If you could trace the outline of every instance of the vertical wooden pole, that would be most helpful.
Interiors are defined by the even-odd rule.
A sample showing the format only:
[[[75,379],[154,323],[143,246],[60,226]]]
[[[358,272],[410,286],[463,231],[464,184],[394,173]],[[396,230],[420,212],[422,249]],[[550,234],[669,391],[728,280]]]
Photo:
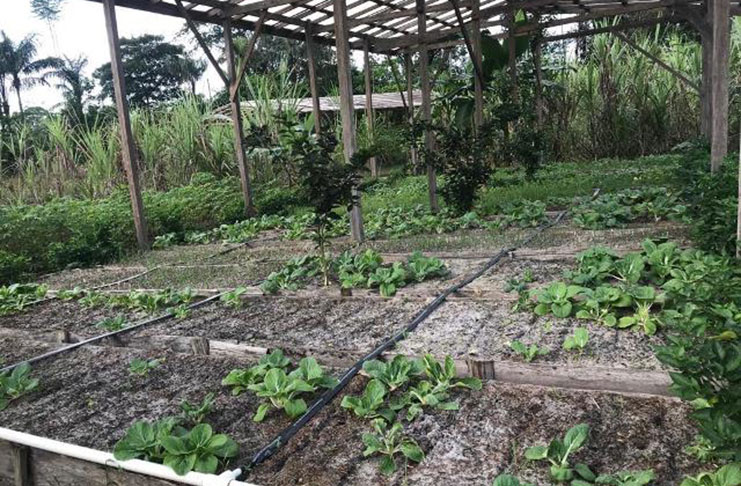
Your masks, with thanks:
[[[234,133],[234,147],[237,164],[239,169],[241,185],[245,204],[245,212],[246,216],[251,216],[255,214],[252,196],[251,184],[249,170],[247,163],[245,142],[238,86],[239,80],[237,76],[237,70],[231,25],[231,21],[228,17],[223,24],[226,60],[227,64],[229,84],[226,88],[230,94],[230,105],[233,129]]]
[[[508,66],[511,83],[511,92],[512,100],[516,102],[518,95],[516,60],[516,48],[515,25],[515,12],[513,10],[509,12],[508,19]]]
[[[365,89],[365,107],[367,128],[369,138],[373,141],[374,119],[373,96],[373,85],[372,68],[369,51],[369,44],[367,40],[364,43],[364,67]],[[372,177],[377,177],[378,175],[377,161],[375,157],[371,157],[369,161],[371,174]]]
[[[700,97],[700,123],[701,133],[709,142],[711,137],[711,123],[712,117],[711,108],[711,81],[712,59],[712,30],[708,30],[700,29],[701,40],[702,71]],[[703,18],[709,27],[712,23],[710,2],[703,2]]]
[[[354,114],[353,91],[351,73],[349,36],[349,30],[346,7],[346,0],[334,0],[334,7],[333,11],[334,17],[337,62],[340,97],[340,112],[342,127],[342,138],[345,158],[349,162],[356,150],[356,139]],[[359,193],[355,190],[357,198],[351,210],[351,230],[353,238],[358,242],[362,242],[364,238],[363,224]]]
[[[736,250],[735,255],[737,259],[741,257],[741,131],[740,129],[739,160],[739,164],[738,173],[739,177],[738,181],[737,208],[737,229]]]
[[[312,101],[312,108],[315,124],[315,133],[318,134],[321,132],[321,112],[319,96],[316,73],[315,46],[314,45],[313,34],[309,23],[306,28],[306,40],[307,58],[309,82]]]
[[[713,56],[712,54],[711,87],[711,172],[716,173],[720,168],[723,159],[727,153],[728,135],[729,71],[730,37],[730,5],[729,0],[713,0],[711,4]]]
[[[410,128],[414,126],[414,98],[413,91],[414,83],[412,59],[410,54],[405,54],[404,56],[406,77],[407,79],[407,93],[408,117]],[[416,139],[413,139],[410,149],[410,156],[412,165],[416,172],[418,161],[418,155],[416,143]]]
[[[29,449],[28,447],[15,444],[11,444],[12,458],[14,481],[14,486],[31,486],[29,455]]]
[[[416,0],[419,43],[419,66],[420,86],[422,94],[422,120],[426,123],[431,122],[431,94],[429,78],[429,62],[428,51],[426,43],[423,39],[426,34],[425,0]],[[439,210],[437,191],[436,172],[434,167],[429,161],[427,164],[428,188],[431,211],[436,214]],[[427,128],[425,128],[424,135],[425,149],[429,154],[432,150],[433,140],[432,132]]]
[[[483,123],[483,111],[484,107],[483,86],[482,80],[477,73],[483,73],[481,39],[481,25],[479,12],[480,0],[473,0],[472,8],[471,35],[471,42],[473,53],[472,61],[474,64],[474,98],[475,102],[474,117],[474,123],[477,133]]]
[[[542,44],[540,41],[541,31],[538,31],[534,44],[533,51],[533,60],[535,75],[535,100],[536,122],[537,130],[540,131],[543,127],[543,101],[542,78]],[[534,20],[539,23],[540,21],[540,17],[538,14]]]
[[[126,96],[126,89],[119,40],[115,8],[115,0],[103,0],[104,13],[111,58],[111,68],[121,139],[122,159],[127,178],[137,241],[140,249],[145,250],[150,248],[147,223],[144,213],[139,180],[139,168]]]

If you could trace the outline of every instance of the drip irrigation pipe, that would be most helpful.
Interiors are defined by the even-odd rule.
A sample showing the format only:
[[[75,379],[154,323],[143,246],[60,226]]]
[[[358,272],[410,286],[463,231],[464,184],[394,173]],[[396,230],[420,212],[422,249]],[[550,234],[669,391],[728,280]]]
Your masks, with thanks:
[[[159,316],[141,321],[123,329],[109,332],[92,337],[67,346],[50,351],[26,360],[23,360],[0,369],[0,374],[11,371],[21,364],[26,363],[31,364],[71,351],[80,347],[98,342],[105,339],[121,335],[146,326],[164,321],[175,316],[175,312],[168,312]],[[219,298],[227,292],[222,292],[186,306],[188,310],[194,309],[202,306]]]
[[[279,448],[285,444],[305,425],[339,394],[361,370],[364,363],[369,360],[375,359],[403,339],[445,302],[448,297],[477,279],[494,266],[504,257],[518,248],[528,244],[545,230],[559,223],[568,211],[564,209],[553,220],[541,226],[515,246],[501,250],[489,260],[477,271],[470,275],[462,281],[449,287],[430,303],[406,326],[359,360],[350,368],[344,374],[334,388],[328,390],[314,402],[301,417],[280,432],[271,442],[256,453],[249,464],[241,468],[244,471],[248,471],[266,460],[276,453]],[[596,197],[598,190],[591,197]]]

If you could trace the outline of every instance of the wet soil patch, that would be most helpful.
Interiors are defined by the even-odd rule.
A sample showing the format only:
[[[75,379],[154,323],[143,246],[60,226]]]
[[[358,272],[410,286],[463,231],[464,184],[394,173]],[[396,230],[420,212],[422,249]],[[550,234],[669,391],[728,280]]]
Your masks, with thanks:
[[[658,485],[677,485],[684,474],[697,471],[698,467],[682,450],[692,439],[696,431],[687,418],[688,407],[673,399],[621,395],[597,392],[568,391],[520,385],[495,384],[489,381],[481,392],[459,393],[456,397],[461,405],[458,412],[429,412],[410,425],[405,425],[408,434],[419,442],[427,456],[421,464],[402,468],[389,479],[378,472],[378,458],[363,459],[361,434],[370,430],[370,425],[352,416],[335,401],[323,411],[272,458],[251,473],[247,480],[261,485],[310,484],[314,486],[337,486],[351,484],[355,486],[402,485],[429,486],[447,484],[478,486],[489,484],[499,473],[510,472],[534,484],[551,485],[545,465],[525,462],[524,450],[531,445],[545,444],[577,423],[588,423],[591,428],[590,438],[585,447],[573,456],[573,461],[586,463],[595,471],[606,473],[629,469],[654,468]],[[360,392],[362,379],[358,379],[349,391]]]

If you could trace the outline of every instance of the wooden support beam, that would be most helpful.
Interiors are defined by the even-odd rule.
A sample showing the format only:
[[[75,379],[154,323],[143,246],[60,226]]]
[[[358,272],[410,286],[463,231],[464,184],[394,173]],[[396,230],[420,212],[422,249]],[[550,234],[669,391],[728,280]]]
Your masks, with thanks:
[[[314,130],[317,135],[321,133],[321,112],[316,70],[315,47],[312,36],[313,32],[310,26],[306,31],[306,38],[305,42],[306,48],[309,84],[312,101],[312,111],[314,119]]]
[[[428,125],[431,121],[431,94],[429,78],[429,53],[426,44],[421,44],[419,50],[419,66],[420,86],[422,94],[422,120]],[[434,167],[429,160],[427,166],[428,189],[430,205],[430,209],[433,213],[437,213],[439,209],[437,190],[436,172]],[[418,33],[421,38],[425,38],[426,30],[425,0],[416,0],[418,16]],[[433,135],[429,128],[425,126],[424,135],[425,150],[428,158],[433,148]]]
[[[534,42],[533,51],[533,60],[535,75],[535,96],[536,126],[539,133],[543,127],[544,116],[543,109],[543,96],[542,73],[542,46],[540,40],[538,39]]]
[[[701,80],[701,86],[700,101],[701,109],[700,113],[701,121],[700,119],[701,132],[709,142],[711,137],[712,116],[711,93],[712,48],[712,34],[709,32],[701,36],[702,75]]]
[[[711,141],[711,172],[715,174],[719,171],[722,161],[727,153],[728,137],[729,72],[730,40],[730,7],[729,0],[715,0],[710,2],[712,25],[712,41],[711,94],[710,99],[712,108]]]
[[[111,67],[114,90],[114,96],[118,115],[123,165],[126,173],[138,246],[142,250],[147,250],[151,247],[148,232],[147,220],[144,213],[139,180],[139,168],[130,119],[122,60],[121,55],[115,8],[115,0],[103,0],[104,13],[108,40],[111,58]]]
[[[404,56],[405,68],[407,83],[408,118],[410,127],[413,129],[414,123],[414,106],[413,95],[414,79],[413,66],[411,54],[406,53]],[[416,142],[416,138],[413,137],[410,149],[410,157],[412,166],[415,170],[418,166],[418,152]]]
[[[369,44],[366,40],[364,43],[364,70],[365,92],[365,110],[368,135],[369,139],[373,141],[374,120],[373,97],[373,77],[372,68],[369,51]],[[378,177],[378,170],[376,156],[370,158],[369,162],[371,175],[373,178]]]
[[[689,87],[699,93],[701,90],[699,86],[688,78],[682,73],[672,67],[659,58],[643,48],[627,36],[621,32],[613,32],[613,34],[634,49],[648,58],[653,62],[670,73]]]
[[[739,176],[738,182],[737,195],[737,221],[736,248],[735,255],[737,259],[741,257],[741,143],[740,143],[738,176]]]
[[[185,20],[187,25],[195,37],[198,43],[203,50],[205,55],[219,75],[225,85],[229,85],[229,80],[218,62],[203,38],[192,19],[188,11],[183,5],[181,0],[176,0],[176,6]]]
[[[517,64],[516,53],[516,38],[515,13],[512,9],[508,14],[508,24],[507,28],[508,40],[508,68],[510,76],[511,92],[512,101],[516,103],[518,96]]]
[[[245,51],[242,57],[240,67],[235,79],[232,79],[230,85],[230,98],[233,100],[238,94],[239,87],[240,87],[247,67],[254,50],[256,43],[262,31],[262,28],[267,14],[266,10],[261,13],[252,35],[249,40]]]
[[[233,89],[237,81],[237,73],[235,55],[232,33],[232,27],[231,20],[226,19],[223,24],[226,58],[228,73],[228,77],[230,81],[229,88],[229,92],[234,94],[230,96],[230,104],[231,114],[234,136],[234,147],[236,160],[240,175],[240,179],[245,207],[245,215],[249,217],[255,214],[249,170],[246,155],[246,143],[243,130],[243,123],[240,106],[238,89]]]
[[[11,459],[13,467],[13,482],[14,486],[31,486],[32,484],[30,473],[29,448],[25,446],[15,444],[11,444],[10,446],[12,457]]]
[[[334,0],[334,15],[336,50],[340,99],[340,115],[342,126],[342,139],[345,157],[348,164],[356,150],[356,142],[355,125],[349,39],[349,32],[347,21],[346,0]],[[354,188],[356,199],[351,210],[351,232],[354,240],[361,243],[364,239],[364,234],[359,192]]]
[[[483,92],[485,84],[485,80],[483,74],[483,67],[481,37],[481,22],[479,14],[480,6],[480,0],[473,0],[472,11],[471,33],[472,61],[475,73],[474,80],[474,123],[477,133],[482,125],[484,118],[484,96]]]

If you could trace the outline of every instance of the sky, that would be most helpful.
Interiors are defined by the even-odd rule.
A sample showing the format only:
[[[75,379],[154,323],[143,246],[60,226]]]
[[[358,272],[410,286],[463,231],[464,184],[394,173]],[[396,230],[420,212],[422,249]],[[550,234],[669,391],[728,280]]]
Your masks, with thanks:
[[[95,69],[110,60],[102,4],[86,0],[65,0],[59,20],[51,25],[34,17],[30,7],[30,0],[0,0],[0,29],[16,42],[30,34],[36,34],[39,58],[51,56],[65,56],[73,58],[83,55],[89,59],[85,74],[91,76]],[[166,40],[185,45],[188,51],[196,50],[197,45],[187,45],[193,42],[189,36],[176,37],[178,33],[184,25],[184,21],[176,18],[125,8],[117,7],[117,18],[120,37],[129,37],[147,34],[162,34]],[[62,101],[61,93],[52,87],[41,86],[22,91],[24,107],[37,106],[52,109]],[[219,89],[221,82],[215,70],[210,66],[197,85],[197,91],[208,94],[210,86],[213,92]],[[11,109],[16,112],[17,106],[14,94],[11,98]],[[193,56],[206,59],[198,49]]]

